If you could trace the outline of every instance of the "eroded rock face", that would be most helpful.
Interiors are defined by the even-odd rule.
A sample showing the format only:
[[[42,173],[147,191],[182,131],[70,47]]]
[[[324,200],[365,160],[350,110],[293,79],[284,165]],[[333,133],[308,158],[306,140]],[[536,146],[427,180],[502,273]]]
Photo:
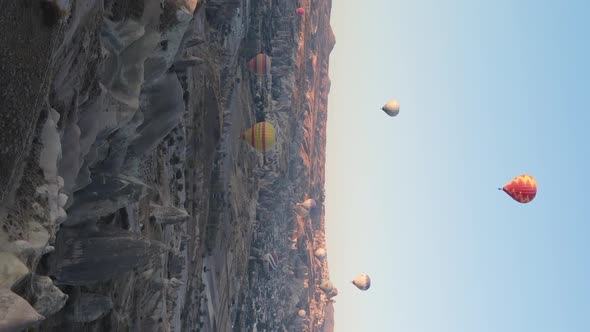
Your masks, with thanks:
[[[0,68],[6,81],[0,82],[3,99],[0,170],[0,283],[7,288],[34,270],[46,270],[60,282],[72,285],[96,284],[152,267],[162,269],[168,248],[159,242],[143,239],[138,236],[148,217],[139,214],[138,202],[148,195],[155,195],[157,189],[145,183],[145,164],[164,137],[180,125],[186,106],[186,86],[180,85],[179,76],[204,61],[197,57],[185,57],[179,52],[197,5],[198,0],[166,1],[128,0],[82,1],[59,1],[28,4],[10,4],[4,7],[0,17],[16,33],[1,35],[2,43],[16,47],[0,50],[1,62],[14,64]],[[29,278],[21,288],[31,291],[27,295],[41,314],[52,316],[61,309],[68,298],[48,277],[36,275]],[[188,212],[166,201],[168,211],[155,212],[161,225],[173,225],[187,220]],[[108,232],[99,224],[122,210],[127,211]],[[91,321],[109,311],[100,309],[82,318],[74,318],[75,323]],[[187,251],[186,242],[183,248],[174,247],[179,263],[183,265]],[[182,287],[183,283],[173,278],[162,286],[167,290]],[[167,312],[160,297],[154,303],[154,311]],[[75,298],[79,306],[102,301],[87,300]],[[48,266],[39,263],[49,253]],[[186,272],[176,268],[178,274],[186,279]],[[180,244],[180,240],[164,238],[170,242]],[[181,305],[168,311],[181,311]],[[178,144],[180,152],[184,153],[182,144]],[[72,231],[63,235],[64,228]]]
[[[5,332],[20,331],[26,328],[34,326],[44,319],[44,317],[35,311],[35,309],[26,301],[8,289],[0,288],[0,331]]]
[[[121,182],[120,173],[135,179],[138,175],[140,158],[151,149],[179,123],[184,106],[181,87],[175,74],[166,74],[177,54],[197,1],[177,2],[167,2],[162,8],[157,1],[139,1],[127,5],[124,1],[106,1],[105,12],[101,13],[96,3],[90,2],[75,5],[59,56],[63,58],[55,76],[52,103],[61,106],[67,117],[60,122],[63,133],[64,155],[59,164],[59,172],[64,178],[64,193],[68,198],[67,209],[70,214],[66,224],[70,226],[90,222],[98,217],[111,213],[137,199],[146,189],[137,183]],[[80,19],[85,16],[95,17],[93,23],[101,21],[94,27]],[[93,211],[92,206],[97,206],[97,212],[87,215],[80,210]],[[129,184],[134,187],[120,191]],[[94,187],[86,188],[93,183]]]
[[[156,263],[165,249],[164,245],[155,241],[137,239],[130,237],[115,237],[105,236],[103,237],[91,237],[83,239],[69,239],[57,250],[53,259],[52,273],[58,283],[73,285],[84,285],[102,281],[106,281],[137,268],[148,269]]]
[[[55,314],[63,308],[68,299],[68,295],[64,294],[60,289],[55,286],[50,278],[46,276],[39,276],[35,275],[32,279],[32,288],[35,298],[33,306],[38,313],[46,317]]]
[[[8,252],[0,252],[0,288],[9,288],[19,280],[24,277],[29,273],[29,269],[13,254]]]
[[[12,65],[5,65],[0,68],[0,85],[2,105],[0,116],[0,217],[2,220],[14,201],[16,193],[26,169],[27,159],[33,144],[33,138],[37,121],[40,115],[49,83],[45,78],[50,64],[50,56],[52,52],[51,42],[57,29],[45,25],[41,19],[39,6],[22,6],[21,2],[5,3],[5,5],[0,13],[0,20],[3,24],[3,31],[11,31],[0,36],[0,43],[11,47],[2,47],[0,51],[0,63]]]
[[[66,308],[65,315],[67,320],[78,323],[86,323],[94,321],[102,317],[112,309],[113,305],[112,300],[106,296],[88,293],[82,293],[74,299]]]
[[[155,222],[161,225],[165,225],[181,223],[188,221],[190,217],[186,210],[178,208],[171,206],[163,206],[152,204],[152,211],[151,216]]]

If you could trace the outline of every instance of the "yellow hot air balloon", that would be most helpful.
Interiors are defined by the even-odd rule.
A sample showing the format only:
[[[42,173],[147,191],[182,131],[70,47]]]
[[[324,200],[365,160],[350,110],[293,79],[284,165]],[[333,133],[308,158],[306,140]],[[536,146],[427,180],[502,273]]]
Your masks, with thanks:
[[[275,142],[275,130],[271,123],[267,122],[259,122],[254,125],[243,133],[242,138],[258,151],[265,152],[274,146]]]
[[[371,281],[370,277],[366,274],[361,274],[355,278],[352,282],[357,288],[364,291],[369,289],[371,285]]]

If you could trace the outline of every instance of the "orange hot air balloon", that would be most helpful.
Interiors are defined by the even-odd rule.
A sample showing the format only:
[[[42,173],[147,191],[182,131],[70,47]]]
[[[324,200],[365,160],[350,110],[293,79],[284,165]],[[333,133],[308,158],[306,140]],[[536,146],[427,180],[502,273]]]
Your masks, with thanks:
[[[300,8],[297,8],[296,12],[299,16],[303,16],[305,12],[303,7],[298,7]]]
[[[528,203],[532,201],[535,197],[537,192],[537,184],[535,179],[531,175],[525,174],[517,176],[502,188],[497,188],[505,192],[515,200],[520,203]]]
[[[260,76],[264,76],[267,74],[270,69],[271,62],[271,58],[264,53],[260,53],[247,62],[247,67],[255,73]]]
[[[259,122],[254,125],[248,129],[242,134],[242,138],[258,151],[265,152],[274,146],[275,142],[275,130],[273,126],[268,122]]]

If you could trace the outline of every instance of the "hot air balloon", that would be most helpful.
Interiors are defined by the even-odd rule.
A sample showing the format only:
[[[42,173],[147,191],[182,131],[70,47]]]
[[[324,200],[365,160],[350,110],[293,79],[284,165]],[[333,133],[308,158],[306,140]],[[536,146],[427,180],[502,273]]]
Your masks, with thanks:
[[[325,280],[320,284],[319,288],[326,293],[330,293],[332,291],[333,287],[333,285],[331,281],[329,280]]]
[[[522,174],[517,176],[502,188],[497,189],[502,190],[515,200],[520,203],[528,203],[532,201],[535,197],[537,192],[537,184],[535,179],[530,175],[526,174]]]
[[[242,138],[258,151],[265,152],[274,146],[275,142],[275,130],[271,123],[267,122],[259,122],[254,125],[248,129],[242,134]]]
[[[389,100],[382,108],[382,110],[387,114],[392,117],[398,115],[399,111],[399,104],[397,100]]]
[[[302,309],[301,308],[298,312],[298,316],[302,318],[305,318],[306,316],[306,311]]]
[[[250,60],[248,61],[247,66],[247,67],[255,73],[260,76],[265,76],[268,72],[270,70],[271,64],[271,58],[264,53],[260,53],[254,57]]]
[[[358,289],[365,291],[369,289],[371,285],[371,281],[370,277],[366,274],[361,274],[355,278],[352,282]]]
[[[316,202],[315,200],[310,198],[311,199],[307,199],[303,202],[297,204],[297,205],[302,207],[308,210],[312,208],[316,207]]]
[[[324,248],[318,248],[315,252],[314,254],[317,258],[322,259],[326,256],[326,249]]]
[[[300,7],[296,9],[296,13],[300,16],[303,16],[305,12],[304,8],[302,7]]]

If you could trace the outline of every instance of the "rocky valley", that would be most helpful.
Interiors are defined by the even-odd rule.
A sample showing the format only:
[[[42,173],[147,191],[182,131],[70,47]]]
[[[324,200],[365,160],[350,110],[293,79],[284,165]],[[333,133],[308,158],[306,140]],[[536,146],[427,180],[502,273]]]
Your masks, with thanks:
[[[0,12],[0,27],[12,34],[2,34],[1,64],[0,161],[0,313],[0,331],[83,331],[333,331],[334,298],[338,289],[330,284],[324,222],[324,189],[329,55],[336,41],[330,26],[331,1],[247,0],[133,0],[39,1],[5,1]],[[275,145],[265,153],[257,150],[242,138],[244,131],[260,121],[274,126]],[[262,52],[269,59],[263,73],[249,68],[248,62]],[[298,7],[304,9],[304,15],[295,14]]]

